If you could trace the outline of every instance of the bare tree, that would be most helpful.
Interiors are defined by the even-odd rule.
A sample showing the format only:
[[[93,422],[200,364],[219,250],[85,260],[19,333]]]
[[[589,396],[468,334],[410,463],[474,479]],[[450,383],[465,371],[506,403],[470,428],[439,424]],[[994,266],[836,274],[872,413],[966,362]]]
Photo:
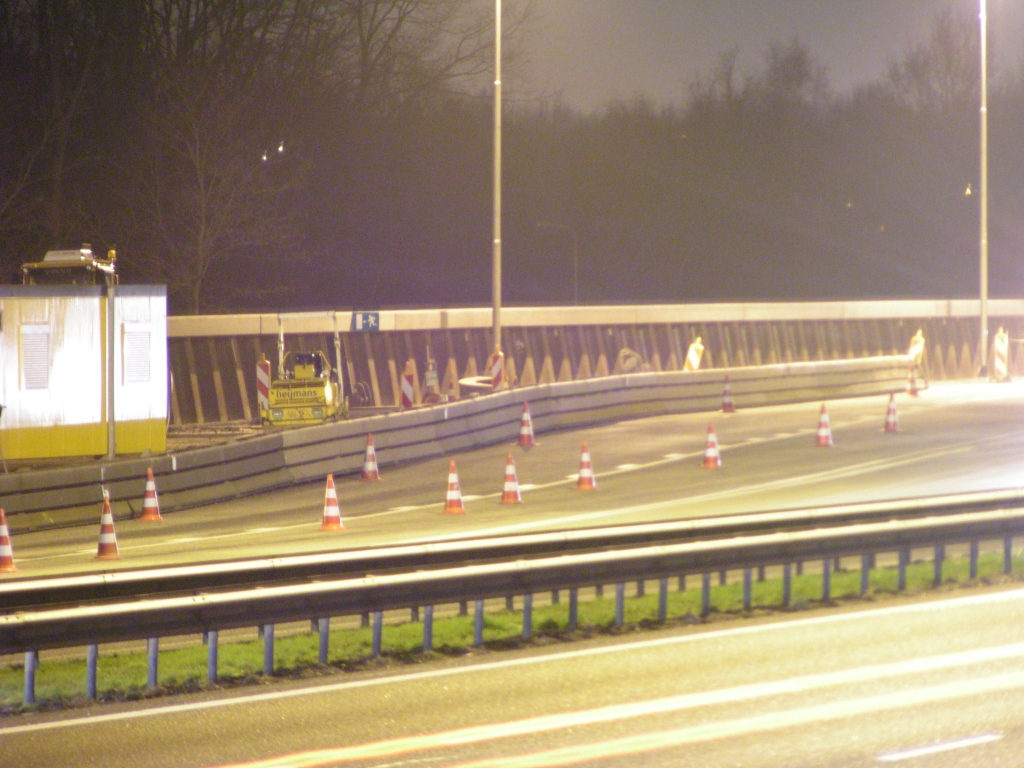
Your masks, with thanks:
[[[935,17],[933,27],[927,40],[910,47],[901,60],[889,64],[888,85],[897,100],[910,109],[944,111],[977,101],[980,76],[977,20],[970,14],[956,15],[948,8]]]

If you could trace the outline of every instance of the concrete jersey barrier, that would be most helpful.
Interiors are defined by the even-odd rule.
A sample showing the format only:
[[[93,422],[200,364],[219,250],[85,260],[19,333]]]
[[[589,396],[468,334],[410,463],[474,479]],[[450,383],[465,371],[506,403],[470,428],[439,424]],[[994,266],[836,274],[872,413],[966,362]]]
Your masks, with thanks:
[[[0,476],[0,496],[13,531],[96,522],[104,485],[109,491],[116,518],[134,517],[141,513],[147,467],[152,466],[159,490],[161,509],[165,512],[244,496],[323,478],[328,472],[339,476],[361,471],[367,434],[373,434],[379,463],[390,464],[443,455],[517,438],[523,402],[529,401],[535,432],[571,429],[612,421],[668,414],[719,410],[725,374],[729,375],[734,400],[742,407],[886,394],[905,390],[910,357],[893,356],[683,372],[641,373],[520,388],[443,404],[271,434],[215,447],[162,456]]]

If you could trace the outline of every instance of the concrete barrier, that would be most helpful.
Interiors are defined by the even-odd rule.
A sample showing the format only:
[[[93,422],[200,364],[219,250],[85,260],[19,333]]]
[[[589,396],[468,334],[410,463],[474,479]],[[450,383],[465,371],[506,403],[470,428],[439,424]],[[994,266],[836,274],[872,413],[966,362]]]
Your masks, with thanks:
[[[148,465],[153,467],[163,512],[211,503],[323,478],[329,472],[340,476],[361,470],[366,434],[373,433],[379,464],[384,466],[517,439],[523,401],[529,401],[535,432],[575,428],[618,420],[687,412],[716,411],[720,407],[724,375],[729,375],[738,407],[833,399],[894,392],[905,390],[909,359],[906,355],[686,372],[641,373],[521,388],[403,412],[395,412],[262,436],[225,445],[158,457],[123,460],[107,464],[0,476],[0,494],[12,532],[63,525],[90,524],[98,520],[103,484],[110,490],[115,518],[140,515]]]

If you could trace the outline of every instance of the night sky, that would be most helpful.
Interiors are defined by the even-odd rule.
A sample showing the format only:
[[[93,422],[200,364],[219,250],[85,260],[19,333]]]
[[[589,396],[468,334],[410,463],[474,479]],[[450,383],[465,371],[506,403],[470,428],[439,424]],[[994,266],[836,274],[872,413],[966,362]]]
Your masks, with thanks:
[[[898,58],[912,43],[926,37],[935,15],[948,6],[958,12],[978,14],[978,0],[540,0],[529,54],[533,88],[545,93],[560,93],[566,103],[587,111],[601,107],[610,99],[645,95],[659,104],[682,104],[693,77],[713,70],[721,53],[738,47],[740,71],[751,72],[761,69],[764,53],[772,42],[789,43],[795,35],[826,68],[831,89],[841,94],[884,75],[889,61]],[[1018,68],[1024,31],[1024,4],[1018,0],[988,0],[989,33],[1003,70]]]

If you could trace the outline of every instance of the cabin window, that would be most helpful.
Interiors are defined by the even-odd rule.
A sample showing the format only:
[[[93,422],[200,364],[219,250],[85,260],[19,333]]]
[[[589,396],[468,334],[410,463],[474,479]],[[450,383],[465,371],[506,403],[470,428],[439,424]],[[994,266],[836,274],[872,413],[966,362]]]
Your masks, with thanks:
[[[149,383],[151,379],[151,330],[125,325],[124,330],[123,350],[124,384]]]
[[[50,360],[50,325],[22,325],[21,333],[22,388],[26,390],[47,390],[49,386]]]

